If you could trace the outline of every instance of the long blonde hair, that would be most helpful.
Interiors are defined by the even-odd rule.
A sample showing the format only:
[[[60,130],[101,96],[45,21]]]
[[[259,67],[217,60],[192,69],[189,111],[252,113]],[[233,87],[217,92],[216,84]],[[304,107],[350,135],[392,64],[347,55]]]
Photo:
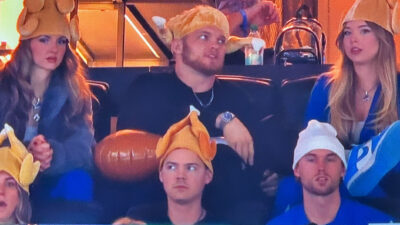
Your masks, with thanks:
[[[366,21],[367,25],[372,29],[378,40],[379,44],[379,49],[374,61],[377,69],[379,83],[381,86],[381,92],[377,104],[377,109],[374,120],[369,124],[365,125],[372,127],[377,133],[398,119],[397,98],[397,81],[396,58],[395,45],[393,35],[378,25],[374,23]],[[352,61],[345,55],[343,43],[344,34],[342,29],[335,43],[341,52],[341,58],[332,72],[330,81],[332,85],[329,96],[330,118],[330,122],[337,130],[339,139],[345,144],[350,144],[350,134],[355,117],[354,105],[355,85],[355,71]]]

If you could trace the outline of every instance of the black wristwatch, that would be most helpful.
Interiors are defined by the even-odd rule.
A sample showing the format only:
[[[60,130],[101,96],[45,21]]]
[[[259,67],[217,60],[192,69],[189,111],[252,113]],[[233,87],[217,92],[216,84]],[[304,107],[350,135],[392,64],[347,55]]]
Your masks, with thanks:
[[[221,130],[223,130],[225,126],[235,118],[235,116],[232,112],[226,111],[221,114],[221,119],[220,124],[219,126]]]

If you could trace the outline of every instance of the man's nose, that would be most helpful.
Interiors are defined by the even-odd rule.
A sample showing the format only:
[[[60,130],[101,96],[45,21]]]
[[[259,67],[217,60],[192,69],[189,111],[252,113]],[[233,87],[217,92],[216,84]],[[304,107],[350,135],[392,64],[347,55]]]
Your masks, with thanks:
[[[318,160],[318,163],[317,161],[318,164],[317,163],[318,168],[319,171],[324,171],[325,169],[325,167],[326,165],[324,160]]]
[[[177,178],[180,179],[186,179],[186,172],[184,168],[179,168],[177,171]]]

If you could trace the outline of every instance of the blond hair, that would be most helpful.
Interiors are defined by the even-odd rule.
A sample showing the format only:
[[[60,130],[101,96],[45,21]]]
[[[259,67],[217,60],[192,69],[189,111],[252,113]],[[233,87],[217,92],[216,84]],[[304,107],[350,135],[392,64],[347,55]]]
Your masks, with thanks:
[[[376,24],[371,22],[366,21],[367,25],[372,29],[378,40],[379,44],[379,49],[374,61],[377,70],[379,83],[381,86],[381,92],[377,102],[377,110],[371,123],[365,125],[371,127],[377,132],[381,131],[386,127],[398,119],[397,100],[397,81],[396,58],[395,45],[393,35]],[[352,61],[345,55],[343,43],[344,34],[342,30],[336,41],[337,46],[341,52],[341,58],[331,73],[331,77],[330,81],[332,85],[329,96],[330,118],[331,123],[336,129],[338,133],[338,137],[345,145],[350,143],[350,136],[352,125],[355,120],[354,104],[355,86],[355,71]]]

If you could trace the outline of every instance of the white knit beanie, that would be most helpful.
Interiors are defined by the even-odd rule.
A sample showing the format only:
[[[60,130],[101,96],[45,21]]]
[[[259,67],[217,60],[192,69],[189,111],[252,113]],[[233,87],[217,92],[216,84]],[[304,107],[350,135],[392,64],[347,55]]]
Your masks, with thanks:
[[[299,137],[294,152],[294,158],[292,167],[294,170],[298,162],[303,156],[312,151],[318,149],[325,149],[331,151],[336,154],[342,161],[346,169],[347,167],[347,163],[345,157],[344,147],[337,138],[337,133],[334,127],[327,123],[323,123],[316,120],[311,120],[305,129],[299,133]]]

